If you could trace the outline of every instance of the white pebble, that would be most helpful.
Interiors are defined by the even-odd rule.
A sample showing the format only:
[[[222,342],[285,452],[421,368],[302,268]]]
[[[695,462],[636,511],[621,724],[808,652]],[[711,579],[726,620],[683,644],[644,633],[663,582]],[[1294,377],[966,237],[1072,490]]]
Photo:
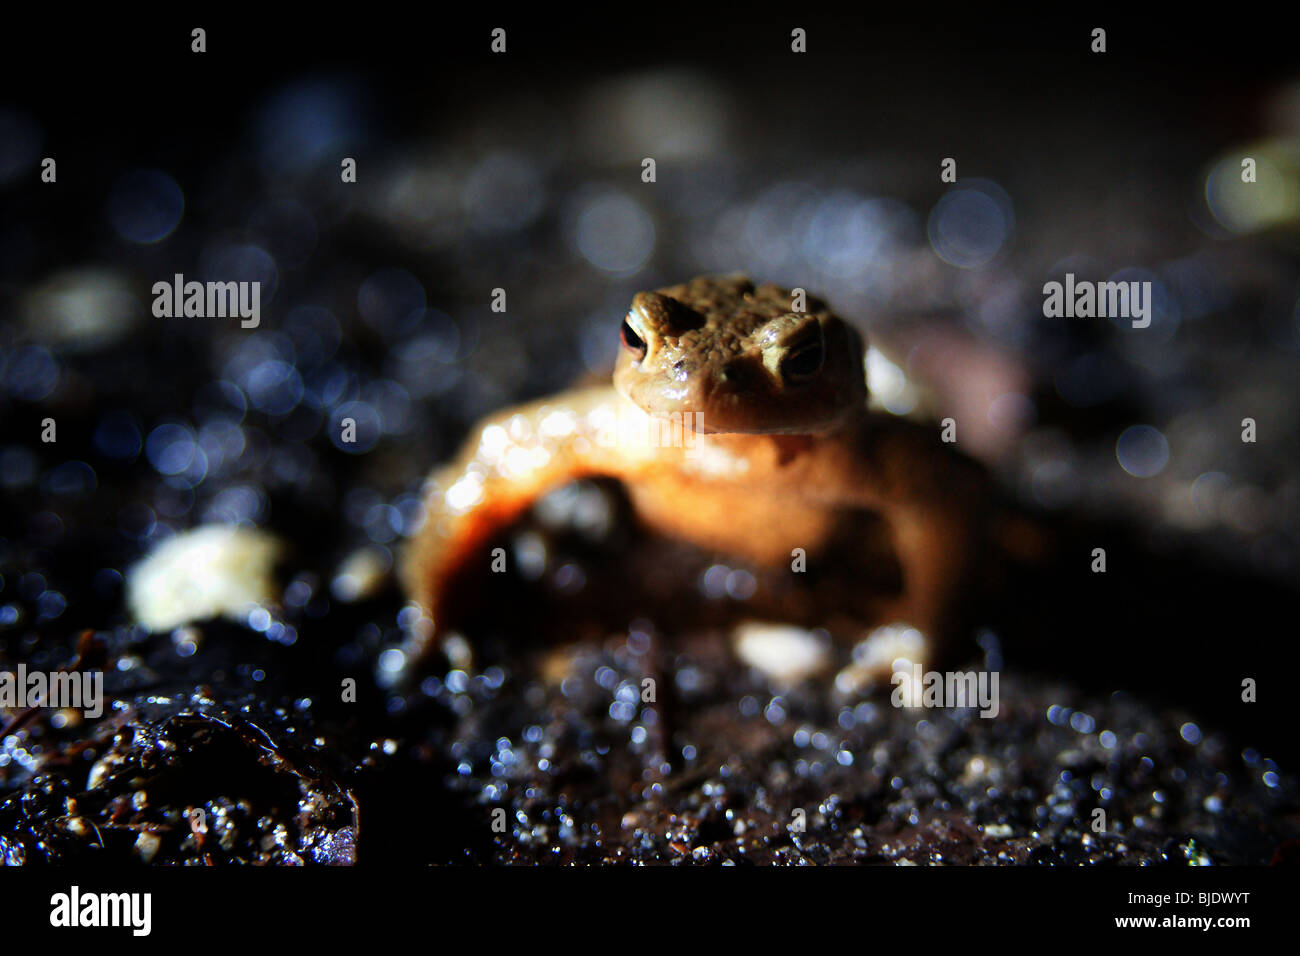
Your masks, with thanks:
[[[252,607],[275,603],[277,593],[272,570],[283,549],[281,541],[261,530],[231,525],[206,525],[168,539],[128,572],[127,602],[136,621],[153,631],[168,630],[188,623],[221,616],[239,620]]]
[[[795,684],[825,670],[829,661],[829,653],[825,641],[814,632],[797,627],[756,622],[746,622],[737,626],[733,633],[734,648],[741,660],[764,673],[770,679],[781,683]]]

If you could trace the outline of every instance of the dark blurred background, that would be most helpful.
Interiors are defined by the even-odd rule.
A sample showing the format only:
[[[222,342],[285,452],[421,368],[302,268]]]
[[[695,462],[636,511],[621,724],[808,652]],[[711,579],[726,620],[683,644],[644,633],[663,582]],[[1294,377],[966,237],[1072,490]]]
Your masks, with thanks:
[[[1285,42],[1261,24],[1106,16],[1108,53],[1089,53],[1091,22],[974,19],[910,26],[863,18],[807,19],[810,54],[789,53],[789,23],[753,16],[730,22],[683,12],[644,20],[507,16],[508,54],[488,53],[490,21],[449,13],[427,24],[380,14],[348,26],[229,17],[207,20],[208,54],[189,53],[189,18],[38,20],[7,32],[0,130],[0,262],[6,422],[11,426],[75,398],[79,370],[116,379],[93,403],[147,438],[165,412],[201,429],[192,404],[202,385],[225,381],[254,396],[249,413],[297,421],[293,435],[338,467],[355,467],[322,440],[324,422],[352,401],[373,417],[380,453],[410,467],[373,473],[386,495],[456,443],[471,420],[511,400],[548,392],[606,367],[616,346],[611,327],[633,292],[705,272],[738,271],[822,294],[941,395],[934,411],[958,416],[971,449],[1000,465],[1028,497],[1049,508],[1079,506],[1205,533],[1253,570],[1294,579],[1297,566],[1296,403],[1289,401],[1298,340],[1296,246],[1300,89]],[[152,319],[150,286],[173,276],[261,278],[264,327],[249,335],[229,323]],[[1156,316],[1146,331],[1100,320],[1044,320],[1041,285],[1070,271],[1081,277],[1154,280]],[[45,452],[20,440],[27,426],[6,433],[11,492],[36,479]],[[201,499],[231,479],[234,462],[217,463],[192,486]],[[1246,188],[1231,175],[1246,152],[1258,157],[1259,183]],[[59,160],[57,186],[39,184],[37,162],[48,154]],[[339,157],[358,160],[358,183],[339,183]],[[1259,420],[1259,444],[1238,441],[1244,416]],[[939,161],[958,159],[958,184],[940,183]],[[492,288],[508,292],[506,314],[488,310]],[[657,160],[657,183],[640,182],[642,158]]]

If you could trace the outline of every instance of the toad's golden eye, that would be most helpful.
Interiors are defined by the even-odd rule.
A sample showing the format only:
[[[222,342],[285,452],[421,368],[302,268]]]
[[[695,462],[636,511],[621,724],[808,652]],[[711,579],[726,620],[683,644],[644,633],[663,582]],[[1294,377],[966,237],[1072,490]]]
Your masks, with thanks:
[[[647,353],[647,347],[645,342],[632,327],[629,322],[625,319],[621,326],[620,335],[622,344],[632,356],[634,361],[638,362],[644,359]]]
[[[820,371],[824,360],[824,349],[822,339],[818,337],[790,349],[782,358],[779,364],[780,375],[786,382],[799,383],[811,379]]]

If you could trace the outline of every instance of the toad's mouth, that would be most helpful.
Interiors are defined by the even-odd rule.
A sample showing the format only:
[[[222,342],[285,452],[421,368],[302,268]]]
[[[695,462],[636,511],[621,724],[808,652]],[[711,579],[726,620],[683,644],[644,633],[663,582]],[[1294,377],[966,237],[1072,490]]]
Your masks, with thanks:
[[[756,375],[733,380],[706,375],[691,381],[668,381],[651,371],[643,371],[637,364],[617,369],[612,379],[616,392],[645,416],[671,423],[693,433],[712,435],[815,435],[838,430],[850,419],[864,410],[865,403],[853,400],[851,389],[837,388],[833,382],[823,382],[793,390],[782,389]]]
[[[654,427],[675,428],[694,434],[746,434],[750,435],[800,433],[810,431],[806,424],[784,421],[767,406],[761,409],[742,393],[717,391],[706,393],[697,385],[672,391],[656,388],[650,395],[636,384],[616,377],[615,384],[616,391],[651,422]]]
[[[816,435],[836,430],[850,418],[852,409],[845,409],[842,414],[821,419],[814,426],[805,421],[774,421],[770,419],[746,418],[732,414],[711,412],[707,409],[680,409],[646,408],[635,400],[629,399],[645,416],[654,428],[676,430],[693,435],[774,435]]]

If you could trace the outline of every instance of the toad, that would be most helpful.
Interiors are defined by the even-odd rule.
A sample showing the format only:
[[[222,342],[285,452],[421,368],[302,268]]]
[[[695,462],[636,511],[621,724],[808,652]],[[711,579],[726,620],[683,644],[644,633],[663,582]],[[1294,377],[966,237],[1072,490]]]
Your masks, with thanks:
[[[904,622],[918,628],[933,649],[951,638],[962,622],[964,600],[980,590],[986,549],[998,534],[990,479],[980,466],[941,440],[940,429],[868,410],[863,336],[811,296],[794,312],[791,291],[735,276],[702,278],[636,296],[618,330],[621,346],[611,384],[580,388],[494,414],[475,429],[455,462],[434,470],[427,484],[427,521],[402,557],[401,576],[407,594],[431,619],[434,632],[443,631],[450,579],[483,554],[486,544],[549,490],[578,478],[607,477],[623,483],[638,519],[649,529],[758,566],[799,568],[800,557],[815,562],[837,540],[836,569],[851,579],[879,556],[879,547],[843,548],[854,514],[868,513],[879,519],[900,575],[899,586],[864,596],[870,610],[863,625]]]

